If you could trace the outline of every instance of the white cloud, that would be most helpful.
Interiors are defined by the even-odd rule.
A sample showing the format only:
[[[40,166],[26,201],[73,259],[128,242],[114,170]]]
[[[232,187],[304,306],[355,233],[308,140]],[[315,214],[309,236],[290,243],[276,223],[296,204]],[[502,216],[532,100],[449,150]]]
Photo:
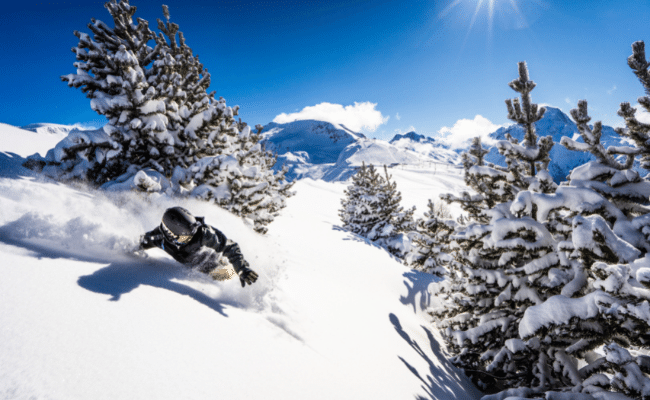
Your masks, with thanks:
[[[611,89],[607,90],[607,93],[610,95],[614,93],[614,90],[615,92],[617,88],[615,84]]]
[[[634,106],[636,110],[635,117],[641,122],[646,124],[650,124],[650,114],[649,112],[645,110],[645,108],[638,103],[634,104]]]
[[[571,99],[567,97],[566,99],[565,97],[565,102],[568,104],[572,104],[571,100],[569,100]]]
[[[401,120],[401,115],[400,117],[399,112],[397,112],[395,117],[398,121]]]
[[[287,123],[299,120],[316,120],[329,122],[337,126],[342,124],[353,131],[358,132],[374,132],[381,125],[385,123],[389,120],[390,116],[383,116],[380,111],[375,109],[376,103],[367,102],[359,103],[355,102],[354,105],[343,106],[343,105],[324,102],[313,106],[309,106],[304,108],[298,112],[289,114],[283,113],[275,117],[273,122],[278,123]]]
[[[487,135],[502,127],[493,123],[486,118],[477,114],[473,120],[467,119],[458,120],[453,127],[443,127],[438,132],[442,137],[443,140],[454,149],[467,147],[471,139],[477,136],[480,136],[484,144],[489,144],[493,141]]]

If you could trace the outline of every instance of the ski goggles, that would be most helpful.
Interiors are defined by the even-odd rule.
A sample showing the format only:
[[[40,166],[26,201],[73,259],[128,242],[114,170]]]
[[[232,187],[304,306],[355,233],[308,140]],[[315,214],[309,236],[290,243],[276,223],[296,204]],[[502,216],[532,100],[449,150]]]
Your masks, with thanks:
[[[196,233],[201,224],[197,222],[191,226],[192,230],[191,235],[175,235],[162,221],[160,226],[163,233],[169,241],[179,246],[184,245],[190,242],[193,237]]]

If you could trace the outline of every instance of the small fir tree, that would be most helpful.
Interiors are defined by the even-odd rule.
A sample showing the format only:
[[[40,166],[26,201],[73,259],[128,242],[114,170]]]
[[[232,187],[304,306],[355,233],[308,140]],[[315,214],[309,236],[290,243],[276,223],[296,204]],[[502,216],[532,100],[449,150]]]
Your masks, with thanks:
[[[345,192],[346,197],[341,201],[342,209],[338,211],[344,228],[354,233],[365,237],[388,249],[391,253],[403,257],[406,250],[404,234],[415,228],[413,219],[414,207],[405,211],[401,205],[401,194],[396,188],[396,183],[392,181],[386,167],[384,165],[385,178],[379,175],[372,164],[366,167],[364,162],[352,179],[352,184]]]
[[[358,171],[352,178],[352,184],[344,191],[345,197],[341,200],[342,207],[339,211],[339,215],[345,229],[355,234],[367,237],[373,229],[380,221],[380,217],[377,211],[379,208],[379,200],[378,195],[380,188],[382,179],[372,164],[367,166],[363,162],[361,167]]]
[[[414,269],[433,274],[441,277],[447,274],[447,266],[452,260],[449,247],[450,237],[455,231],[459,224],[452,219],[450,213],[445,209],[441,208],[442,202],[436,204],[431,200],[428,201],[428,211],[424,213],[424,219],[419,219],[416,223],[416,228],[412,235],[412,244],[411,251],[405,256],[405,263]]]

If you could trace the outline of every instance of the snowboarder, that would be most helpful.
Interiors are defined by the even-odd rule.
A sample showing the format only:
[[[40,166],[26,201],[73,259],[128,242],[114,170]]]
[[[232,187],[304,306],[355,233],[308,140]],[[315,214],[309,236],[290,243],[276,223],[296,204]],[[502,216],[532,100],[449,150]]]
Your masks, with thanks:
[[[166,210],[163,215],[161,224],[151,231],[142,236],[140,242],[140,249],[145,250],[155,247],[161,248],[169,254],[177,261],[185,265],[195,268],[204,273],[209,274],[219,267],[219,259],[222,254],[228,259],[239,277],[243,288],[247,284],[251,285],[257,280],[258,274],[249,268],[249,264],[245,261],[238,244],[226,238],[224,234],[212,226],[205,224],[203,217],[195,217],[187,210],[181,207],[174,207]]]

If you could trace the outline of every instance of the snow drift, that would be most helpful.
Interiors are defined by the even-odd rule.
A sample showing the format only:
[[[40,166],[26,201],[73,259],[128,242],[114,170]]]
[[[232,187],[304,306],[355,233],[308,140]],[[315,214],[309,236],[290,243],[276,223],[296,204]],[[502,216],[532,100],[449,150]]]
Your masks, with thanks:
[[[0,294],[0,398],[32,398],[95,399],[135,398],[316,399],[478,398],[479,394],[461,372],[446,361],[445,353],[423,310],[429,305],[427,287],[435,277],[406,269],[385,251],[340,229],[337,213],[345,184],[304,180],[295,185],[296,195],[263,237],[241,219],[208,203],[189,199],[174,202],[162,194],[111,193],[71,187],[43,179],[19,166],[33,149],[23,148],[22,154],[0,153],[2,168],[0,175]],[[242,289],[236,280],[217,283],[174,262],[162,251],[150,250],[146,259],[130,255],[140,235],[158,224],[164,208],[180,204],[214,225],[240,244],[244,255],[261,277],[255,285]],[[1,140],[11,133],[5,127],[0,132]],[[449,177],[448,184],[458,184],[462,179]]]

